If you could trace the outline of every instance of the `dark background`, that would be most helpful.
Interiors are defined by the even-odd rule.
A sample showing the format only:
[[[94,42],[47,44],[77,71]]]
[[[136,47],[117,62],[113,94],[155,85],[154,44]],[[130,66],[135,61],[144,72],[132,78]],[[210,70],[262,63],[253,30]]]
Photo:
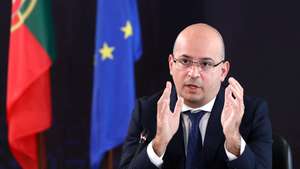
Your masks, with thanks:
[[[197,22],[205,22],[217,28],[224,37],[226,48],[226,56],[231,62],[231,75],[240,81],[244,88],[247,95],[253,95],[265,98],[269,104],[271,118],[274,132],[284,136],[291,145],[294,157],[294,168],[300,167],[300,143],[300,127],[298,127],[300,116],[298,107],[300,94],[299,89],[300,82],[299,77],[299,51],[300,39],[299,4],[292,1],[255,0],[231,1],[205,0],[138,0],[143,42],[143,55],[136,65],[136,78],[137,96],[149,95],[163,87],[166,80],[170,78],[167,65],[167,56],[171,52],[174,40],[181,29],[190,24]],[[96,0],[53,0],[53,13],[56,37],[57,57],[52,68],[53,126],[47,133],[49,164],[50,168],[77,169],[88,168],[89,154],[88,150],[89,142],[89,124],[91,102],[94,43]],[[5,110],[5,106],[8,42],[9,34],[10,0],[0,0],[0,52],[1,58],[0,63],[1,77],[0,86],[0,169],[18,168],[7,148],[7,132]]]

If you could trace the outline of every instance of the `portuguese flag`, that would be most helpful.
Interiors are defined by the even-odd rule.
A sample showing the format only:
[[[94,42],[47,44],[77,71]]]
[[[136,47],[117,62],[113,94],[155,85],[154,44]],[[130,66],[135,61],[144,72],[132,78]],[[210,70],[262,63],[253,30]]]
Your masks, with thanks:
[[[12,10],[8,68],[7,93],[7,113],[8,135],[8,140],[11,151],[16,159],[23,169],[34,169],[41,168],[40,163],[40,159],[38,139],[41,133],[46,130],[51,126],[51,105],[50,82],[50,68],[54,57],[53,34],[51,18],[50,12],[51,8],[51,0],[12,0]]]

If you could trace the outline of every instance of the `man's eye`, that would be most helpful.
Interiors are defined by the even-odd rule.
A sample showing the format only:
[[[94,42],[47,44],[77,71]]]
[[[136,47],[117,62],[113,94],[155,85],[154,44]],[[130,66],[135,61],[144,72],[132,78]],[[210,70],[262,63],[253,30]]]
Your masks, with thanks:
[[[180,62],[185,65],[188,65],[192,62],[190,60],[186,59],[181,59]]]
[[[204,62],[200,63],[202,67],[209,67],[213,65],[211,62]]]

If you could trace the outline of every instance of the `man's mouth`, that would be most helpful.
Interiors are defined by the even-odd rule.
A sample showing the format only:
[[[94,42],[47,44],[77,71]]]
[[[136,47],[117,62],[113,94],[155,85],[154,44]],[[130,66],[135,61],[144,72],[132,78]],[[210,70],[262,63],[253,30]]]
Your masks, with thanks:
[[[199,88],[199,86],[192,84],[186,84],[185,86],[191,89],[195,89]]]

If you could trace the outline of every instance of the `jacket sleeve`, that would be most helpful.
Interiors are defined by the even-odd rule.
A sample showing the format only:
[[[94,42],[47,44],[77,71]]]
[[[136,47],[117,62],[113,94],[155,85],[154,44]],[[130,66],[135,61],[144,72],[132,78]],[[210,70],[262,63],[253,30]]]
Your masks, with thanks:
[[[146,142],[140,141],[140,137],[141,133],[146,129],[143,129],[142,120],[141,115],[142,117],[142,112],[143,110],[141,105],[142,105],[141,100],[137,100],[136,106],[132,115],[132,118],[130,123],[128,132],[123,148],[120,162],[119,169],[158,169],[150,160],[147,153],[147,145],[148,145],[150,141],[146,139]]]
[[[230,161],[227,164],[229,168],[242,169],[272,169],[272,131],[271,124],[270,120],[268,116],[268,107],[265,101],[260,100],[255,103],[254,109],[249,111],[254,111],[253,119],[251,119],[250,131],[246,141],[246,146],[244,151],[242,155],[237,158],[236,160]]]

